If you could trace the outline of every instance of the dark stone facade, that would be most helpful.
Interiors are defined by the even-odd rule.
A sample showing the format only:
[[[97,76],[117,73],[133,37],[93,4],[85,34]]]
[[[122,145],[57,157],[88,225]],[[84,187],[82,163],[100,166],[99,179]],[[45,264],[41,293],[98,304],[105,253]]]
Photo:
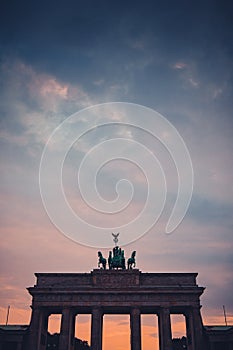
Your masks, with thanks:
[[[74,336],[75,318],[77,314],[92,314],[91,329],[91,350],[102,350],[102,330],[104,314],[130,314],[131,344],[131,350],[141,350],[141,314],[153,314],[158,315],[159,327],[159,336],[160,350],[171,350],[178,349],[180,344],[184,349],[184,339],[177,339],[172,341],[170,314],[184,314],[186,322],[186,331],[185,348],[189,350],[233,350],[233,327],[215,326],[203,326],[200,310],[200,297],[204,291],[204,287],[199,287],[196,282],[197,273],[143,273],[138,270],[94,270],[90,273],[36,273],[37,280],[35,286],[27,289],[32,296],[32,314],[30,326],[0,326],[0,350],[46,350],[48,334],[48,316],[55,313],[62,314],[61,329],[59,337],[59,350],[75,350],[75,340]]]
[[[62,317],[59,350],[73,350],[74,326],[74,319],[77,314],[92,314],[91,337],[91,346],[93,350],[102,350],[102,327],[104,314],[130,314],[131,344],[131,350],[141,350],[141,329],[140,314],[158,314],[160,350],[172,350],[172,342],[170,314],[184,314],[186,319],[188,346],[188,350],[201,350],[205,348],[202,320],[200,312],[200,297],[204,289],[196,284],[196,273],[143,273],[138,270],[101,270],[94,270],[90,273],[36,273],[37,285],[27,289],[33,298],[32,303],[32,317],[29,332],[29,349],[45,350],[48,316],[52,313],[61,313]]]

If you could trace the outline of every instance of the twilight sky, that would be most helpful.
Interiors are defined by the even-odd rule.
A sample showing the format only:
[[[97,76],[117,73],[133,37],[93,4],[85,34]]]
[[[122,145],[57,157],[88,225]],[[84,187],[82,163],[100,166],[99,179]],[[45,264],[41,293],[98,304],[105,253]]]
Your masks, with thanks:
[[[82,203],[77,182],[77,169],[85,154],[96,144],[114,137],[127,138],[144,144],[160,159],[168,185],[168,197],[170,201],[157,224],[144,236],[124,248],[128,258],[132,250],[137,250],[137,267],[144,272],[199,272],[198,283],[207,288],[201,300],[203,317],[206,324],[224,324],[222,305],[226,307],[229,323],[233,321],[233,253],[233,176],[232,57],[232,32],[233,6],[230,1],[79,1],[52,1],[3,1],[1,5],[0,38],[0,96],[1,140],[1,275],[0,324],[5,322],[7,304],[11,306],[9,323],[29,323],[30,298],[25,288],[34,284],[33,272],[88,272],[97,266],[97,248],[91,248],[73,242],[60,233],[51,222],[43,207],[39,186],[39,167],[43,149],[50,135],[59,124],[72,114],[91,105],[114,101],[135,103],[154,109],[165,117],[178,131],[184,140],[191,157],[194,173],[194,187],[192,200],[186,216],[178,228],[170,236],[164,233],[167,219],[171,210],[172,196],[177,190],[177,175],[176,170],[160,145],[143,133],[125,127],[94,130],[83,137],[70,151],[64,169],[64,182],[66,195],[73,209],[84,218],[100,225],[113,227],[121,219],[123,224],[137,215],[143,207],[146,196],[146,188],[143,174],[130,162],[117,160],[108,166],[97,179],[97,186],[105,199],[114,201],[116,181],[127,177],[135,186],[135,197],[125,213],[120,217],[92,212]],[[84,118],[72,130],[78,134],[82,125],[91,121]],[[156,336],[148,328],[148,339]],[[113,321],[120,326],[126,321]],[[104,256],[109,250],[103,249]]]

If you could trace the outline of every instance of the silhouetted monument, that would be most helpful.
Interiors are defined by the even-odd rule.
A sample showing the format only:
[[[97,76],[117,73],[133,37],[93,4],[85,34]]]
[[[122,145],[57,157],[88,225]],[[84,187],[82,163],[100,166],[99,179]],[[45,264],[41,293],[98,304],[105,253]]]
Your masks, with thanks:
[[[46,350],[46,342],[48,318],[50,314],[61,313],[62,317],[59,350],[73,350],[73,345],[75,318],[76,314],[91,314],[91,350],[102,350],[102,323],[104,314],[130,314],[131,344],[131,350],[141,350],[141,327],[140,314],[157,314],[159,322],[159,334],[160,350],[172,350],[172,340],[170,314],[185,314],[188,342],[187,350],[203,350],[204,346],[203,326],[200,311],[200,297],[204,289],[196,284],[196,273],[142,273],[138,269],[130,270],[111,270],[97,269],[89,273],[36,273],[37,281],[36,286],[27,289],[33,298],[32,303],[32,315],[29,334],[29,349]]]
[[[204,337],[202,320],[200,312],[200,297],[204,289],[196,284],[196,273],[143,273],[137,269],[132,269],[132,265],[135,265],[135,251],[128,260],[128,269],[125,268],[124,252],[118,245],[118,234],[113,234],[115,246],[109,254],[108,263],[110,269],[106,270],[106,260],[101,252],[98,252],[100,270],[96,269],[89,273],[36,273],[37,281],[35,286],[27,289],[32,296],[32,315],[29,332],[29,349],[46,350],[46,342],[48,319],[49,315],[57,313],[62,314],[59,350],[74,350],[74,338],[75,318],[76,314],[91,314],[91,350],[102,350],[102,327],[104,314],[130,314],[131,350],[141,350],[141,314],[153,314],[158,315],[159,327],[159,336],[160,350],[172,350],[171,314],[184,314],[186,321],[188,350],[204,350]]]
[[[102,340],[103,318],[104,314],[130,314],[130,334],[131,350],[141,350],[141,314],[153,314],[158,316],[159,334],[159,350],[172,350],[181,346],[188,350],[209,350],[224,349],[233,350],[233,326],[222,329],[203,326],[200,310],[200,297],[205,289],[197,285],[196,281],[197,273],[143,273],[137,269],[131,269],[135,264],[135,251],[128,260],[128,270],[125,265],[124,251],[118,245],[118,235],[113,234],[115,246],[109,254],[108,263],[110,269],[106,269],[107,259],[104,258],[102,253],[98,251],[99,269],[95,269],[89,273],[36,273],[37,283],[28,289],[32,299],[32,309],[31,320],[29,328],[14,328],[14,333],[18,340],[17,346],[11,350],[46,350],[48,334],[48,319],[50,314],[62,314],[58,350],[75,350],[75,317],[79,314],[91,314],[91,350],[102,350]],[[180,340],[172,339],[170,314],[184,314],[186,324],[186,338]],[[6,350],[3,344],[11,344],[12,338],[6,326],[1,326],[0,331],[0,350]]]

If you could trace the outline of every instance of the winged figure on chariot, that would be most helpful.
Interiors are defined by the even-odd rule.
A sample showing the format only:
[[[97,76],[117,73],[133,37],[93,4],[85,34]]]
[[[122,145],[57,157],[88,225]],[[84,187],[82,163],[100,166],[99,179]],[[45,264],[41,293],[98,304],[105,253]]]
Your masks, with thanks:
[[[120,233],[112,233],[114,244],[115,242],[115,247],[110,252],[109,250],[108,263],[109,270],[116,269],[120,269],[125,270],[126,266],[124,252],[118,245],[118,237]],[[136,262],[135,258],[136,254],[136,251],[133,251],[130,258],[127,261],[127,269],[131,269],[136,266]],[[98,255],[99,259],[98,263],[98,267],[103,268],[101,269],[106,269],[107,259],[103,257],[102,251],[101,253],[99,250]]]

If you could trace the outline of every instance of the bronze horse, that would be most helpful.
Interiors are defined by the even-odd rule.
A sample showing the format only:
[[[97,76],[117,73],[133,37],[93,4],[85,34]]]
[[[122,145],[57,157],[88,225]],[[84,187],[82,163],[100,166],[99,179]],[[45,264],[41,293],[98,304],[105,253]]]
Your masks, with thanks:
[[[131,256],[128,260],[127,263],[128,269],[131,269],[136,266],[135,255],[136,257],[136,251],[133,251]]]
[[[102,266],[102,267],[105,271],[106,267],[106,260],[103,256],[101,252],[99,250],[98,255],[99,259],[98,263],[98,267],[100,267],[101,264]]]

